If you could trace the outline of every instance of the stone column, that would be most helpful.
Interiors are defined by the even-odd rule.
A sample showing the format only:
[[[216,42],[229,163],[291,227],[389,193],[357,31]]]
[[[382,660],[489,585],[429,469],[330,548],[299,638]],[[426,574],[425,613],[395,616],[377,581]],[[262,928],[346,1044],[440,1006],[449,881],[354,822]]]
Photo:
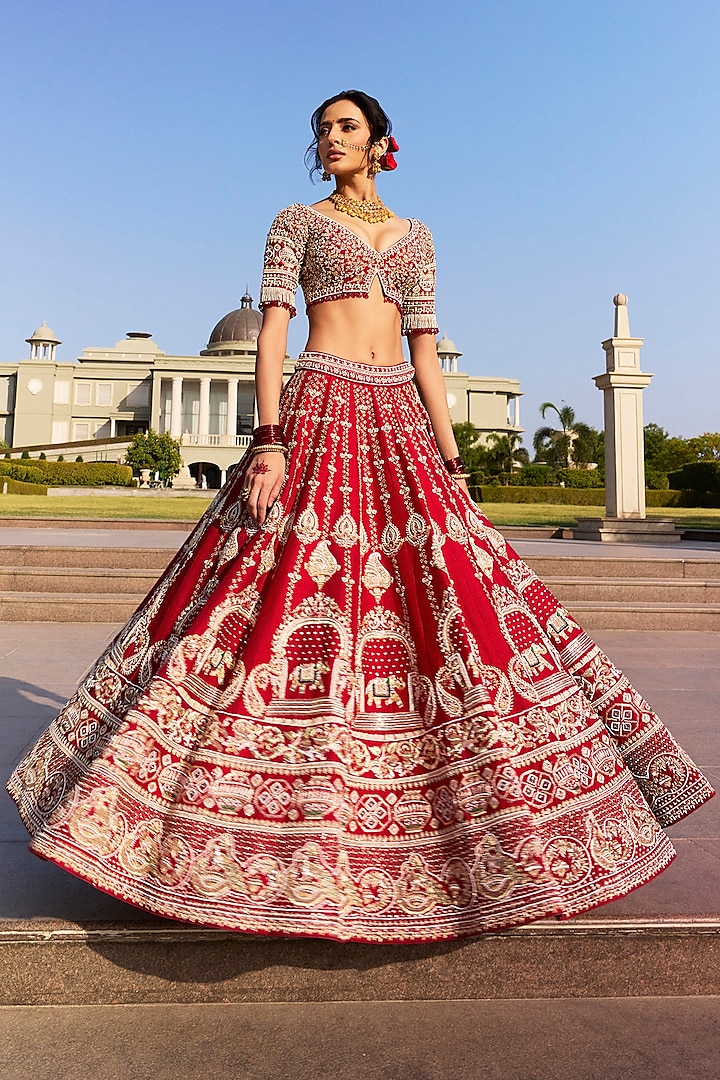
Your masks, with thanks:
[[[202,377],[200,381],[199,417],[198,426],[198,434],[206,437],[209,433],[210,392],[211,379],[207,377]]]
[[[171,412],[170,425],[170,435],[176,439],[180,439],[182,434],[182,396],[183,376],[173,376],[172,381]]]
[[[644,520],[645,516],[645,484],[642,392],[653,376],[640,371],[640,350],[644,339],[631,338],[626,295],[619,294],[614,297],[615,315],[614,337],[601,343],[606,355],[606,372],[594,378],[595,385],[604,392],[605,463],[606,481],[606,513],[608,518]]]
[[[238,386],[239,382],[239,378],[228,378],[227,383],[227,427],[226,434],[227,444],[231,446],[235,445],[237,430]]]
[[[673,520],[645,520],[645,485],[642,392],[654,376],[640,371],[640,351],[643,341],[630,335],[626,295],[620,293],[614,297],[615,311],[614,336],[602,343],[606,358],[606,372],[594,378],[595,385],[604,392],[605,464],[606,480],[606,518],[580,518],[573,534],[575,539],[609,542],[662,543],[677,543],[683,534],[677,531]]]

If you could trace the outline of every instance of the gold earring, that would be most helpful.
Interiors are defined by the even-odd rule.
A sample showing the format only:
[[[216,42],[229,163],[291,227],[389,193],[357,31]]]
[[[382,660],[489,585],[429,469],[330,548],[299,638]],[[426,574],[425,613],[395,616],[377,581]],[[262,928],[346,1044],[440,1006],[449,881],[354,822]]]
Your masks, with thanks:
[[[381,167],[380,162],[378,157],[375,157],[369,165],[367,174],[368,178],[371,178],[381,171]]]
[[[331,174],[329,174],[325,169],[322,174],[322,180],[325,181],[329,181],[332,179]]]

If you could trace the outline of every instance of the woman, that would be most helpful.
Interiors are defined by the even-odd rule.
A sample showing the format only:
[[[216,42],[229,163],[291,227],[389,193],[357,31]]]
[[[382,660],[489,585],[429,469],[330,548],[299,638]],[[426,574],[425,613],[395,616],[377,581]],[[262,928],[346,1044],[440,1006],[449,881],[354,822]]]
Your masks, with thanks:
[[[435,348],[434,261],[431,235],[419,221],[397,218],[376,197],[375,175],[394,166],[390,122],[374,98],[349,90],[324,102],[312,117],[314,165],[336,184],[332,195],[310,207],[295,204],[277,216],[267,240],[256,378],[259,424],[246,457],[146,600],[12,778],[9,788],[32,835],[32,849],[120,898],[161,915],[238,930],[376,941],[438,940],[508,927],[550,915],[569,916],[618,897],[660,872],[675,854],[659,825],[668,825],[711,797],[712,789],[642,699],[471,503],[452,430]],[[282,365],[298,279],[308,306],[309,338],[294,375],[281,393]],[[412,363],[403,360],[400,331],[407,333]]]

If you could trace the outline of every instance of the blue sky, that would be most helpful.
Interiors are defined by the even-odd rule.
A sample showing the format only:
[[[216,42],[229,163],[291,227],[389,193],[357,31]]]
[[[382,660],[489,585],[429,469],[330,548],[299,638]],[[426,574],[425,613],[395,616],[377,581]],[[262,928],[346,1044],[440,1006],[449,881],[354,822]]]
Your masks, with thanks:
[[[157,0],[4,0],[0,17],[0,361],[16,361],[26,354],[25,340],[44,317],[63,341],[59,357],[73,360],[84,346],[110,345],[130,330],[148,330],[166,352],[197,353],[220,316],[237,305],[246,284],[257,298],[264,235],[277,209],[294,201],[313,202],[326,192],[310,183],[302,162],[311,110],[326,96],[351,86],[374,93],[392,116],[400,149],[397,172],[379,177],[381,195],[399,214],[420,217],[433,229],[439,261],[438,322],[464,353],[461,365],[471,373],[517,377],[525,394],[522,417],[529,444],[542,400],[570,403],[584,421],[601,426],[602,398],[591,379],[604,368],[600,341],[612,334],[613,294],[629,294],[631,331],[646,340],[641,363],[656,376],[645,395],[645,417],[683,435],[720,430],[718,223],[720,6],[716,1],[516,0],[382,3],[372,0],[346,8],[308,3]],[[296,355],[305,341],[301,316],[291,326],[290,351]]]

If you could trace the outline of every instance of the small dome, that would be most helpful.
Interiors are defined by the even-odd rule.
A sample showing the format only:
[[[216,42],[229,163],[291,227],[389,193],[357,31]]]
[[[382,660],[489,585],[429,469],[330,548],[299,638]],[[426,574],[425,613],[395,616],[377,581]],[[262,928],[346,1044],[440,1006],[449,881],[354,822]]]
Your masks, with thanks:
[[[437,350],[438,354],[452,354],[458,356],[462,355],[453,341],[444,334],[437,343]]]
[[[44,320],[43,324],[35,330],[32,336],[25,340],[30,344],[47,344],[58,345],[62,342],[57,338],[52,329],[48,327]]]
[[[208,342],[207,351],[218,352],[231,343],[241,343],[253,342],[257,340],[263,321],[262,313],[252,308],[252,297],[246,292],[241,301],[241,307],[229,313],[222,318],[213,329]]]

